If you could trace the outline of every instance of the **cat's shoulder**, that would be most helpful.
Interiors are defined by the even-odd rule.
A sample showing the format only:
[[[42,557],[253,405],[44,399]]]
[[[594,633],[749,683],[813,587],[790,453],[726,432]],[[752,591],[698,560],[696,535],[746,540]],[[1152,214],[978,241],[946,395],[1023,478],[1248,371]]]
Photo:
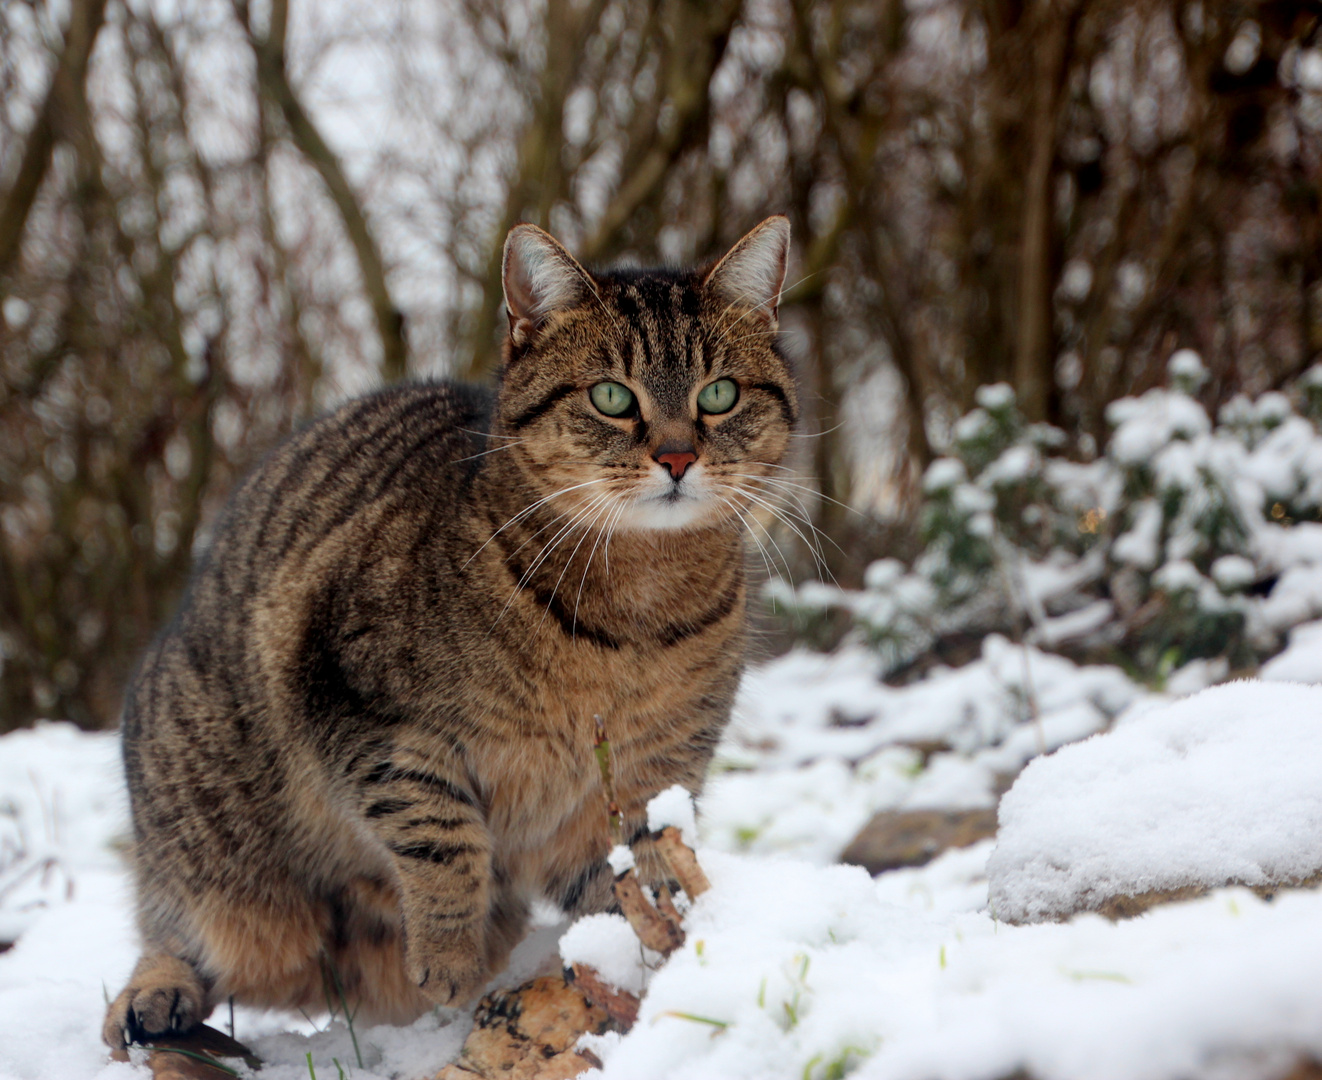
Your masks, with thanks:
[[[458,430],[485,433],[495,402],[495,390],[489,387],[452,380],[433,379],[406,382],[380,389],[351,399],[310,422],[295,438],[326,439],[386,427],[437,431]]]
[[[217,523],[218,548],[227,550],[232,544],[286,550],[294,540],[344,522],[384,499],[430,503],[455,499],[484,455],[495,392],[480,386],[439,380],[400,384],[351,399],[312,420],[270,451],[239,485]]]
[[[350,399],[306,423],[278,445],[264,458],[250,478],[262,483],[260,478],[291,471],[303,473],[320,465],[337,471],[368,472],[395,458],[424,456],[433,460],[465,456],[485,441],[495,403],[495,391],[487,387],[447,380],[405,382]]]

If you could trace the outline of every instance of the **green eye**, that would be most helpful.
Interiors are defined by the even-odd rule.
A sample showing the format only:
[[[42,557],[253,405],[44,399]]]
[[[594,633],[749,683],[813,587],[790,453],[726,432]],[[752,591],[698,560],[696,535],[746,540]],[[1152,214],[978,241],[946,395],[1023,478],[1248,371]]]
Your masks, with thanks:
[[[633,410],[635,401],[633,393],[627,387],[615,382],[601,382],[593,386],[590,391],[591,401],[600,412],[611,417],[621,417]]]
[[[697,396],[697,405],[706,414],[721,414],[729,411],[738,400],[738,385],[731,379],[719,379],[703,388]]]

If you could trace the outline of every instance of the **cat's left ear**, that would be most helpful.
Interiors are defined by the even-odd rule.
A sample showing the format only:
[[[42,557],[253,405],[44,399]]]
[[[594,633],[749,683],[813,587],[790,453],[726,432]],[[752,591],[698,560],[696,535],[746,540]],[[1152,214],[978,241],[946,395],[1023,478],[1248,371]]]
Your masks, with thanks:
[[[502,274],[505,304],[509,320],[511,341],[517,346],[525,345],[555,312],[573,308],[584,301],[588,275],[561,244],[540,228],[526,223],[515,226],[508,235],[504,246]]]
[[[784,215],[776,215],[766,219],[742,238],[707,275],[704,285],[731,306],[751,308],[750,318],[761,318],[774,330],[778,324],[778,307],[786,273],[790,236],[790,222]]]

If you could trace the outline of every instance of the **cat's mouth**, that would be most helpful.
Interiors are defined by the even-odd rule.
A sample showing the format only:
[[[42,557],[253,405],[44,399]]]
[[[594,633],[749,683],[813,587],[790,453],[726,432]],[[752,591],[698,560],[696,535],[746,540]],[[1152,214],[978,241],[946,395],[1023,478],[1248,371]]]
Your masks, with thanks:
[[[628,512],[621,516],[620,525],[625,528],[640,530],[677,530],[710,524],[719,511],[720,501],[714,498],[704,477],[698,468],[691,465],[682,478],[675,481],[668,473],[650,476],[638,485],[631,497]]]

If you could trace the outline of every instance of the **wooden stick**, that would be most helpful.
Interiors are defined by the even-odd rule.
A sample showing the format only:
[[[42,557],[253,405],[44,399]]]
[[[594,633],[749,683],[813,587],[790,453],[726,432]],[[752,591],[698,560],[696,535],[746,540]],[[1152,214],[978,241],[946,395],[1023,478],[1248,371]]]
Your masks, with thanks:
[[[644,945],[664,955],[668,955],[684,943],[684,934],[679,925],[667,918],[652,905],[643,892],[634,870],[630,869],[615,878],[614,893],[623,913]]]
[[[667,863],[674,878],[678,881],[691,901],[710,889],[710,883],[698,862],[694,853],[683,841],[679,830],[673,826],[668,826],[653,838],[657,848]]]

